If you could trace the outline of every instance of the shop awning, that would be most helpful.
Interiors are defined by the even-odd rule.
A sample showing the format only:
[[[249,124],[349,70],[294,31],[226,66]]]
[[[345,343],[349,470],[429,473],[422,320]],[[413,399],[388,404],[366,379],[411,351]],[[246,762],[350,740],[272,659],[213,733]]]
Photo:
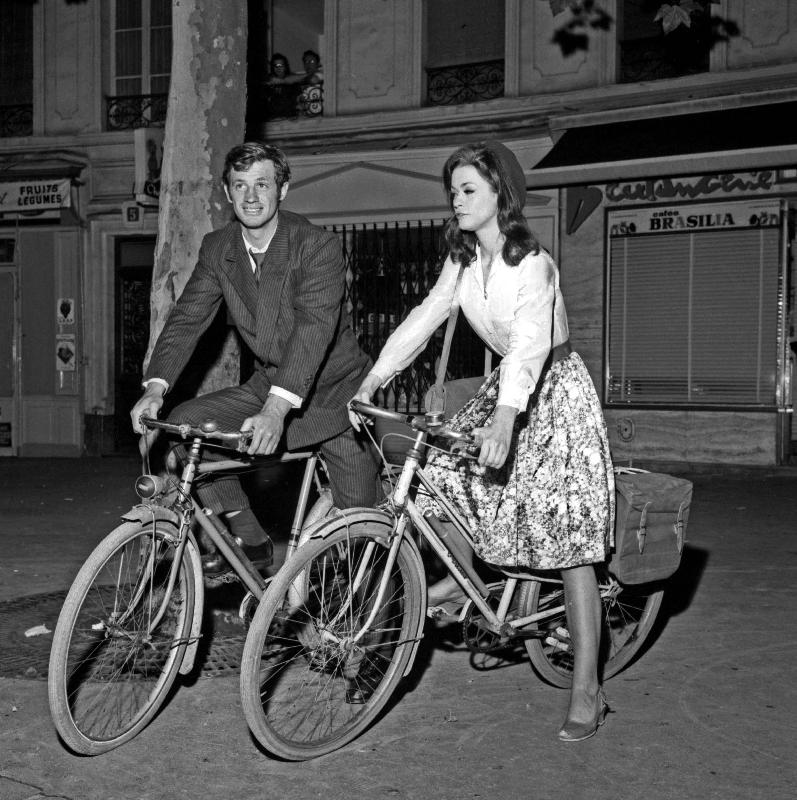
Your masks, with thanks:
[[[797,128],[791,121],[797,111],[797,102],[783,102],[601,123],[569,127],[557,138],[551,150],[527,175],[530,187],[544,187],[571,184],[604,182],[644,177],[705,172],[751,170],[797,165]]]

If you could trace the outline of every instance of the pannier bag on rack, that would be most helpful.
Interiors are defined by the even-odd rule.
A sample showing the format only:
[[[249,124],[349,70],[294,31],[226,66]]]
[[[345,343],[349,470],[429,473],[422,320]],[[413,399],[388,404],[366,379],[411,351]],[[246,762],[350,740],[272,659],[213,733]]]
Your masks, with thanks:
[[[622,584],[637,584],[664,579],[671,576],[680,564],[693,490],[693,484],[685,479],[665,474],[629,468],[615,468],[616,492],[615,551],[610,558],[609,569]]]

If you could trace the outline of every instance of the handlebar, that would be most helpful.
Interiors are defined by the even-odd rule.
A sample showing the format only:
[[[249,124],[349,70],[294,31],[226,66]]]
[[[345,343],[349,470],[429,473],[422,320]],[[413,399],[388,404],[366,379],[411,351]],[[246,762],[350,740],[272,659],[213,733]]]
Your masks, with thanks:
[[[220,431],[216,422],[212,420],[208,420],[196,426],[185,423],[173,424],[150,417],[142,416],[139,420],[143,426],[150,429],[157,429],[177,435],[184,439],[191,438],[201,438],[207,440],[216,440],[232,446],[236,449],[243,450],[252,439],[252,431],[243,432],[239,431],[234,432]]]
[[[428,432],[434,436],[446,438],[456,442],[463,443],[466,447],[479,446],[470,434],[454,430],[437,414],[410,415],[375,406],[352,399],[348,405],[357,413],[365,416],[378,417],[397,422],[402,423],[415,430]]]

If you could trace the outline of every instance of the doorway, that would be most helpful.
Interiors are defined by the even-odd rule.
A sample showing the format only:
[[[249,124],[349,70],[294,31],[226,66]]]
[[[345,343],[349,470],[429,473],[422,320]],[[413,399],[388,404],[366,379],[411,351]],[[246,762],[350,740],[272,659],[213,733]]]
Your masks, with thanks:
[[[17,357],[19,316],[16,268],[12,266],[0,266],[0,456],[17,456],[19,379],[19,361]],[[9,240],[8,252],[13,252],[13,240]],[[0,251],[0,263],[5,259]]]
[[[143,364],[149,342],[150,320],[150,298],[156,238],[152,236],[142,237],[119,238],[116,243],[115,302],[115,365],[114,448],[116,452],[138,453],[138,435],[133,432],[130,421],[129,411],[142,394]]]

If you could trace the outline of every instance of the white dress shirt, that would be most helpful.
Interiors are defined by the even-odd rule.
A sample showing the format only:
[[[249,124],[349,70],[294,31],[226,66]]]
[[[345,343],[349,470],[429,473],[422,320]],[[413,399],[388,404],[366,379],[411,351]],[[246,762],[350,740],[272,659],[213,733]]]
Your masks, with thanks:
[[[545,362],[552,348],[568,340],[569,334],[566,311],[560,289],[558,269],[550,256],[542,250],[538,255],[529,254],[515,267],[507,265],[499,253],[495,257],[485,285],[483,274],[481,251],[477,246],[477,257],[464,271],[459,292],[459,299],[462,311],[475,331],[488,347],[501,356],[498,404],[525,410],[529,397],[537,385]],[[414,309],[387,340],[372,371],[385,384],[404,369],[419,355],[434,332],[449,317],[459,268],[448,256],[436,283],[422,303]]]

